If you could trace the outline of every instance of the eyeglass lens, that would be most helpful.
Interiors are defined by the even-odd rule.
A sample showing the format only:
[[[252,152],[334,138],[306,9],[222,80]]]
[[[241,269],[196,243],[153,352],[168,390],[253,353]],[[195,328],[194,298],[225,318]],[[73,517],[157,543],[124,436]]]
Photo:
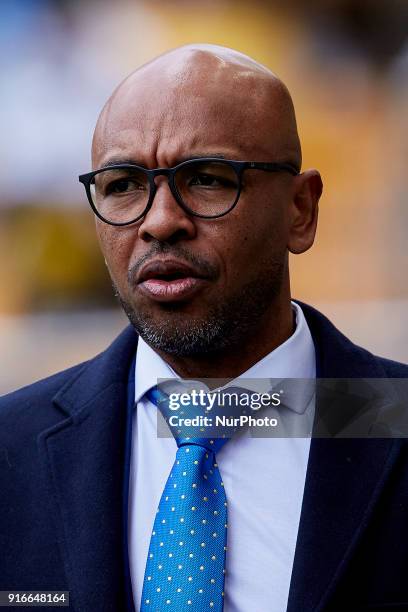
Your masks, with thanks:
[[[225,213],[234,205],[239,189],[239,182],[235,170],[227,163],[220,161],[204,161],[197,160],[181,166],[176,172],[174,178],[175,187],[183,204],[194,213],[204,216],[215,216]],[[95,175],[91,188],[92,201],[98,212],[105,220],[117,223],[125,223],[136,219],[142,216],[149,201],[150,187],[147,173],[140,169],[130,168],[108,168]]]

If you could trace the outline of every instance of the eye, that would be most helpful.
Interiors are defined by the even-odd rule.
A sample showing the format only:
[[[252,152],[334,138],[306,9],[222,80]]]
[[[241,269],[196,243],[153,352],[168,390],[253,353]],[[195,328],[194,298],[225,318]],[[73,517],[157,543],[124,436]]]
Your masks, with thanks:
[[[137,191],[146,191],[146,186],[138,181],[134,178],[122,178],[110,182],[105,189],[105,195],[127,193]]]
[[[220,182],[219,183],[219,178],[208,174],[200,173],[202,174],[197,174],[192,176],[189,181],[189,186],[218,186]]]
[[[198,186],[196,187],[217,188],[228,188],[235,187],[235,182],[229,178],[224,176],[206,173],[198,173],[193,174],[188,181],[188,186],[191,187]]]

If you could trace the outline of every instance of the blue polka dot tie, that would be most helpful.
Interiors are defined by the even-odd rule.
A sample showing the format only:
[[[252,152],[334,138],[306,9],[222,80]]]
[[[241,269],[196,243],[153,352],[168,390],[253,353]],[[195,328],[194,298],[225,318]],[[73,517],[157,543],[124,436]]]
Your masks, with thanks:
[[[192,438],[175,436],[178,448],[174,464],[162,494],[155,518],[147,559],[140,610],[144,612],[223,611],[225,563],[227,545],[227,501],[221,476],[216,460],[216,454],[229,438]],[[163,411],[160,404],[169,398],[155,387],[148,394],[149,399]]]

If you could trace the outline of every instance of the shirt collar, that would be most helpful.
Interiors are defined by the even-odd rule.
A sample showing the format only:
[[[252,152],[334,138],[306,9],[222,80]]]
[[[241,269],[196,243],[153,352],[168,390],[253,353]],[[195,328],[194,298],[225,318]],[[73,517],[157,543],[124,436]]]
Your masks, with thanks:
[[[179,378],[173,369],[139,336],[136,354],[135,375],[135,403],[139,402],[147,392],[148,390],[157,385],[159,379]]]
[[[261,393],[271,391],[271,383],[274,387],[279,379],[305,379],[305,385],[301,385],[301,389],[297,386],[286,400],[287,407],[300,414],[304,412],[314,393],[314,387],[307,382],[316,377],[315,350],[311,334],[301,307],[296,302],[291,302],[295,317],[296,328],[294,332],[287,340],[272,351],[237,378],[230,382],[227,386],[239,386],[240,379],[245,379],[245,387]],[[172,368],[140,337],[138,342],[135,371],[135,403],[139,402],[148,390],[157,385],[158,379],[179,378]],[[261,384],[258,379],[262,379]]]

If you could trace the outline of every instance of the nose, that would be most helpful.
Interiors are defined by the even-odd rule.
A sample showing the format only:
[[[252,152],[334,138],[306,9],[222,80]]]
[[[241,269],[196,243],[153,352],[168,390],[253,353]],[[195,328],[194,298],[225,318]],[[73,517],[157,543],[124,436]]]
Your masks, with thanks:
[[[179,205],[170,189],[167,177],[161,176],[155,178],[156,184],[156,192],[154,196],[154,200],[148,212],[143,219],[138,230],[138,235],[142,240],[147,241],[156,240],[162,242],[174,242],[184,239],[191,239],[195,237],[196,233],[196,228],[194,217],[190,215]]]

